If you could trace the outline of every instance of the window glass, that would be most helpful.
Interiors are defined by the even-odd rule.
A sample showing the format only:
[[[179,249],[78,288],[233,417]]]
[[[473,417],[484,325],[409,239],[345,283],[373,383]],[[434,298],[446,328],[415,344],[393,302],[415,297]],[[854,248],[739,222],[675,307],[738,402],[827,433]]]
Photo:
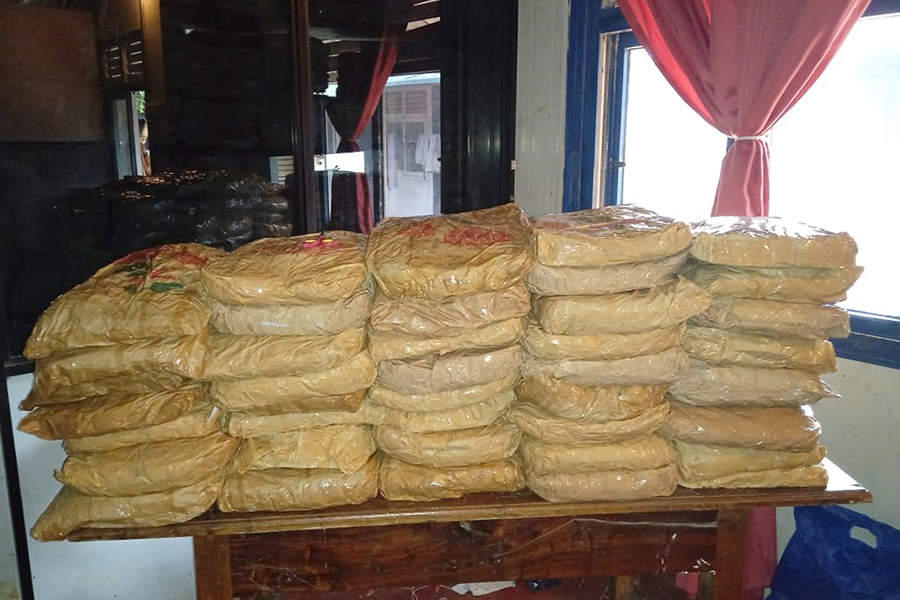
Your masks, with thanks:
[[[643,48],[628,50],[628,76],[624,150],[625,154],[621,202],[637,204],[666,215],[689,221],[699,220],[708,216],[716,190],[721,162],[726,148],[726,137],[698,116],[678,95],[662,75]]]
[[[849,294],[846,306],[862,311],[895,316],[900,314],[900,280],[896,258],[897,240],[896,224],[900,218],[898,191],[900,185],[900,15],[861,20],[854,28],[839,53],[810,91],[775,127],[771,141],[771,192],[770,213],[808,222],[832,230],[849,232],[857,241],[859,248],[858,262],[867,269]]]
[[[900,210],[896,192],[900,185],[900,109],[900,15],[861,19],[821,78],[771,132],[770,214],[852,234],[859,246],[858,261],[866,270],[850,292],[845,308],[891,316],[900,315],[900,280],[893,250]],[[630,49],[625,115],[625,153],[622,202],[642,205],[666,215],[689,221],[705,218],[712,207],[726,138],[705,122],[677,95],[642,48]]]

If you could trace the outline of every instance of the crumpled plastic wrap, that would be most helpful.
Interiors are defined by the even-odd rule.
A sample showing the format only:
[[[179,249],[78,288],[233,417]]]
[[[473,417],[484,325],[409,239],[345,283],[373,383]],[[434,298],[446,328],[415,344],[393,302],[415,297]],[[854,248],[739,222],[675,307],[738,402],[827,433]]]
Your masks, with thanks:
[[[452,410],[483,402],[514,388],[519,378],[519,373],[514,373],[499,380],[479,385],[440,392],[421,394],[404,394],[396,392],[377,383],[370,388],[368,398],[372,403],[385,408],[408,412],[423,412]]]
[[[405,394],[420,394],[447,391],[490,383],[519,373],[524,355],[520,346],[514,345],[506,348],[487,352],[479,351],[466,351],[440,356],[431,356],[413,359],[383,361],[378,364],[378,383],[397,392]]]
[[[620,205],[574,212],[545,215],[530,219],[535,231],[535,253],[537,262],[552,266],[595,267],[652,260],[676,254],[687,248],[691,242],[691,232],[687,225],[659,215],[649,210],[631,205]]]
[[[858,246],[848,233],[833,233],[803,224],[775,217],[714,217],[692,225],[694,240],[690,250],[692,256],[703,262],[734,266],[766,268],[791,267],[828,268],[854,268]]]
[[[48,398],[55,396],[70,397],[73,392],[65,390],[80,385],[79,389],[90,390],[92,385],[105,379],[116,379],[123,380],[136,373],[157,373],[162,372],[186,378],[197,379],[201,377],[204,358],[207,346],[207,334],[157,340],[144,340],[130,344],[92,347],[57,353],[36,362],[34,387],[39,395]]]
[[[202,386],[194,384],[177,390],[135,395],[108,396],[82,402],[43,407],[25,416],[19,424],[18,430],[49,440],[95,436],[120,431],[140,429],[174,420],[190,410],[192,406],[200,400],[202,393]]]
[[[191,485],[222,470],[233,456],[238,444],[235,438],[218,433],[210,436],[142,444],[99,453],[78,453],[70,454],[60,470],[56,471],[55,476],[63,484],[82,494],[96,496],[136,496],[166,491]]]
[[[629,385],[642,385],[671,383],[683,377],[690,365],[689,358],[679,346],[653,355],[605,361],[586,361],[572,360],[550,361],[530,361],[525,364],[524,372],[526,376],[543,375],[585,386]]]
[[[710,303],[710,295],[687,279],[681,278],[671,283],[654,288],[601,296],[547,296],[535,299],[533,303],[533,313],[543,329],[553,334],[572,335],[607,333],[624,333],[645,331],[678,325],[706,309]]]
[[[375,227],[370,237],[367,260],[369,269],[386,295],[393,298],[411,297],[432,299],[502,290],[522,281],[531,265],[530,233],[524,213],[512,203],[487,209],[450,215],[407,218],[387,218]]]
[[[384,408],[380,411],[381,423],[397,427],[412,432],[424,433],[454,430],[485,426],[495,422],[515,401],[516,397],[513,391],[509,390],[485,401],[475,404],[447,410],[422,412],[408,412]]]
[[[521,442],[520,450],[527,472],[534,475],[548,475],[556,473],[587,473],[599,471],[622,470],[645,470],[662,468],[675,462],[675,450],[669,441],[654,435],[649,435],[630,440],[607,444],[573,445],[547,443],[527,435]]]
[[[375,441],[381,451],[394,458],[410,464],[439,468],[468,466],[510,458],[514,455],[522,438],[522,433],[517,427],[507,421],[499,421],[491,425],[452,431],[428,433],[417,433],[393,426],[379,426],[375,428]]]
[[[346,474],[354,473],[364,466],[376,449],[371,430],[367,425],[332,425],[329,426],[261,436],[243,440],[239,449],[232,462],[232,470],[238,473],[277,468],[302,469],[335,469]]]
[[[672,402],[670,415],[659,431],[660,436],[695,444],[801,452],[813,450],[818,444],[821,427],[808,406],[796,407],[745,407],[727,408],[700,407]]]
[[[653,287],[665,284],[674,277],[675,272],[685,263],[688,255],[685,250],[677,254],[654,260],[641,262],[610,265],[598,267],[580,267],[550,266],[535,262],[526,279],[529,289],[537,295],[556,296],[589,295],[602,295]]]
[[[299,376],[261,377],[249,379],[212,382],[210,391],[217,404],[230,410],[289,404],[306,411],[325,410],[355,410],[348,394],[370,386],[376,377],[375,367],[367,352],[360,352],[344,363],[335,368]]]
[[[602,423],[610,421],[619,421],[635,417],[646,410],[665,402],[668,384],[632,386],[584,386],[563,381],[544,374],[536,374],[525,377],[516,389],[516,395],[521,401],[526,402],[560,418],[578,421]]]
[[[47,406],[77,402],[90,398],[113,395],[131,395],[152,393],[163,390],[171,391],[181,388],[189,382],[179,375],[163,372],[137,372],[98,380],[88,381],[72,386],[48,386],[37,383],[41,372],[36,369],[35,382],[27,397],[20,404],[21,410],[31,410],[40,406]],[[49,387],[49,391],[52,395],[47,396],[39,387]]]
[[[760,471],[736,473],[715,478],[698,480],[682,478],[678,481],[680,486],[692,489],[721,488],[765,488],[788,487],[826,487],[828,482],[828,472],[822,465],[810,465],[798,467]]]
[[[703,327],[689,327],[682,342],[683,348],[693,358],[713,364],[753,367],[799,369],[819,373],[835,372],[836,368],[836,357],[831,341],[818,340],[739,333],[725,330]]]
[[[698,324],[743,332],[780,336],[800,337],[809,339],[842,338],[850,335],[850,324],[849,313],[843,309],[833,306],[822,306],[805,303],[790,303],[764,299],[742,299],[714,299],[707,310],[693,317],[692,321]]]
[[[468,493],[491,492],[511,492],[521,490],[525,485],[525,478],[521,464],[516,458],[512,458],[464,467],[451,467],[440,469],[424,466],[414,465],[390,458],[384,458],[379,473],[379,490],[386,499],[394,501],[426,501],[449,498],[456,498]]]
[[[200,269],[210,261],[222,256],[222,251],[195,244],[173,244],[131,253],[100,269],[88,280],[57,298],[37,321],[24,351],[25,356],[32,359],[46,358],[53,353],[82,347],[132,343],[143,340],[197,335],[205,329],[209,318],[209,308],[200,296]]]
[[[229,473],[217,503],[222,512],[245,512],[307,510],[334,506],[359,504],[378,495],[378,457],[372,457],[365,465],[354,473],[346,474],[337,470],[321,469],[273,469],[240,473]]]
[[[633,418],[602,423],[572,421],[559,418],[528,404],[517,404],[507,414],[507,418],[522,429],[526,434],[547,443],[576,445],[616,443],[645,436],[654,432],[665,422],[669,412],[668,404],[664,403],[648,409]]]
[[[211,334],[203,370],[205,380],[221,380],[285,376],[297,376],[336,368],[362,351],[365,346],[365,329],[346,330],[334,336],[304,336],[258,335],[237,336],[226,334]]]
[[[329,302],[282,305],[253,306],[224,304],[214,301],[210,303],[211,314],[210,323],[215,330],[236,335],[286,335],[290,336],[323,335],[334,335],[346,330],[361,328],[365,325],[371,300],[371,287],[364,287],[347,298]]]
[[[370,325],[374,330],[398,332],[416,336],[444,337],[458,335],[475,328],[527,315],[531,307],[529,290],[524,284],[520,283],[499,291],[449,297],[439,300],[433,300],[414,298],[392,299],[382,294],[377,294],[371,310]]]
[[[438,337],[428,336],[415,336],[402,332],[384,332],[370,329],[369,336],[369,346],[372,357],[376,363],[386,360],[412,358],[434,355],[442,355],[457,351],[466,351],[485,350],[508,346],[520,340],[525,335],[523,318],[514,318],[459,332],[455,335]]]
[[[837,393],[814,373],[808,371],[728,366],[713,366],[693,360],[692,367],[685,376],[670,387],[669,395],[680,402],[700,406],[794,406],[813,403],[824,397],[840,397]]]
[[[219,409],[208,402],[202,402],[194,405],[192,409],[176,419],[157,425],[130,430],[126,430],[86,437],[64,439],[63,448],[69,453],[99,453],[144,443],[161,442],[184,438],[203,437],[218,432]]]
[[[826,447],[820,444],[809,451],[782,451],[700,445],[674,440],[678,455],[676,461],[681,477],[689,481],[700,481],[726,477],[740,473],[765,471],[777,469],[787,469],[819,464],[826,456]]]
[[[678,471],[674,464],[657,469],[639,470],[618,470],[570,473],[554,473],[539,475],[528,472],[527,477],[528,487],[543,499],[552,502],[622,501],[672,495],[675,491],[678,481]]]
[[[143,495],[120,497],[87,496],[65,487],[59,492],[31,529],[31,536],[38,541],[59,541],[78,528],[154,527],[187,521],[202,514],[213,506],[222,489],[223,474],[217,473],[189,486],[173,490]]]
[[[253,306],[283,304],[321,303],[348,298],[363,286],[367,277],[364,259],[366,248],[366,235],[345,231],[329,231],[322,234],[317,233],[287,238],[264,238],[245,245],[205,266],[202,274],[204,286],[212,297],[224,304]]]
[[[221,429],[229,435],[242,438],[250,438],[265,435],[333,425],[342,425],[383,424],[385,409],[364,401],[356,411],[326,411],[303,413],[271,414],[262,414],[252,411],[237,411],[225,414],[221,420]]]
[[[537,326],[529,326],[524,341],[524,348],[535,358],[549,360],[611,360],[659,353],[679,344],[685,329],[684,323],[674,326],[660,329],[630,333],[607,333],[572,335],[557,335],[549,333]]]
[[[788,267],[780,268],[749,268],[733,267],[692,261],[683,271],[684,275],[709,292],[715,297],[765,298],[785,302],[802,302],[818,304],[828,304],[846,300],[846,293],[863,272],[863,267],[854,267],[838,269],[819,269]]]

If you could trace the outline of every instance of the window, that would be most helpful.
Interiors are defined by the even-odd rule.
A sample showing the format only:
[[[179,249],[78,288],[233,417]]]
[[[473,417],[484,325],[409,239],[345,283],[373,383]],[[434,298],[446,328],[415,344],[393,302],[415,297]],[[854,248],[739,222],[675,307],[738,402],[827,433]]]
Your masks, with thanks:
[[[440,73],[417,74],[392,76],[388,81],[382,100],[383,113],[384,167],[384,180],[385,216],[413,216],[440,213],[440,106],[439,101]]]
[[[867,269],[842,305],[851,311],[854,335],[835,344],[839,355],[900,368],[900,282],[893,256],[897,250],[893,225],[900,217],[900,205],[896,202],[899,175],[896,167],[900,153],[900,52],[900,13],[864,17],[856,26],[820,80],[775,127],[770,135],[771,181],[770,214],[807,222],[834,231],[848,231],[859,244],[858,262]],[[604,185],[593,188],[593,204],[635,203],[688,222],[708,216],[718,181],[721,160],[727,148],[727,138],[699,117],[674,91],[630,32],[609,33],[611,51],[602,68],[607,74],[607,97],[600,107],[605,133]],[[886,3],[875,1],[867,14],[873,14]],[[607,17],[619,31],[623,24]],[[597,139],[604,135],[603,127],[598,127]]]

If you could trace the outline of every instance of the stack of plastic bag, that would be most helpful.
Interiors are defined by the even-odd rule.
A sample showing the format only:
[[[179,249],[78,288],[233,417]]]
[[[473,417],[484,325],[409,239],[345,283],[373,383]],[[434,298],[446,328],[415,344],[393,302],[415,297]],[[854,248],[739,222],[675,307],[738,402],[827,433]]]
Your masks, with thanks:
[[[390,500],[426,500],[455,497],[472,492],[513,491],[524,487],[523,471],[515,455],[522,433],[503,416],[515,399],[514,388],[519,379],[523,353],[518,343],[524,334],[523,320],[530,308],[529,292],[522,282],[531,263],[529,230],[521,211],[513,205],[446,216],[386,220],[374,229],[370,239],[367,263],[378,285],[371,316],[369,342],[379,375],[369,394],[367,410],[377,414],[376,443],[384,455],[380,473],[380,493]]]
[[[62,539],[72,530],[83,527],[155,526],[188,520],[210,509],[222,487],[225,467],[234,453],[236,441],[218,431],[215,412],[199,380],[207,345],[209,309],[200,289],[200,269],[221,252],[193,244],[177,244],[133,253],[101,269],[89,280],[56,299],[38,321],[26,347],[26,356],[36,359],[34,387],[21,408],[33,411],[22,420],[19,429],[45,439],[62,440],[69,457],[55,475],[64,487],[36,523],[31,533],[38,540]]]
[[[204,286],[213,300],[211,336],[203,372],[215,404],[228,413],[223,419],[226,432],[243,440],[228,473],[218,505],[221,510],[246,512],[306,509],[360,503],[377,494],[377,466],[371,429],[357,414],[376,373],[366,347],[365,328],[372,293],[365,267],[366,237],[348,232],[330,232],[287,238],[265,239],[250,243],[208,265],[203,272]],[[261,426],[243,426],[255,422]]]
[[[680,346],[687,319],[709,307],[709,294],[674,272],[684,263],[692,235],[686,225],[630,205],[540,217],[533,219],[536,263],[526,281],[534,294],[533,319],[524,342],[528,355],[524,379],[516,391],[521,402],[509,415],[526,433],[521,452],[525,460],[528,487],[549,501],[623,500],[672,494],[678,478],[671,444],[653,434],[668,417],[667,388],[688,370],[688,358]]]
[[[836,394],[818,376],[836,370],[836,359],[829,338],[849,335],[849,316],[844,310],[828,304],[842,300],[862,271],[855,263],[857,246],[847,233],[836,234],[775,218],[742,218],[718,217],[695,225],[695,239],[685,274],[714,296],[710,309],[693,318],[682,344],[692,359],[692,370],[668,392],[674,401],[672,414],[663,431],[675,443],[682,485],[693,488],[728,487],[825,486],[828,474],[820,464],[826,450],[819,442],[820,428],[808,405]]]

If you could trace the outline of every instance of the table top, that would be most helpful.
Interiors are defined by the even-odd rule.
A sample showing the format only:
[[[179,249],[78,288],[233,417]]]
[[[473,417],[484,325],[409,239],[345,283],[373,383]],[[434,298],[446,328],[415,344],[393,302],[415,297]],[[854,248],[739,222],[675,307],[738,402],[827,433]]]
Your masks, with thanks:
[[[159,527],[117,528],[88,528],[74,531],[67,538],[73,541],[155,538],[215,535],[229,535],[392,525],[401,524],[574,516],[706,511],[771,506],[791,506],[864,503],[873,501],[869,491],[831,461],[825,458],[824,465],[830,474],[827,488],[706,489],[702,490],[678,489],[672,496],[631,501],[570,503],[549,503],[530,492],[472,494],[456,499],[427,502],[392,502],[378,497],[359,505],[291,512],[225,513],[214,509],[188,522]]]

